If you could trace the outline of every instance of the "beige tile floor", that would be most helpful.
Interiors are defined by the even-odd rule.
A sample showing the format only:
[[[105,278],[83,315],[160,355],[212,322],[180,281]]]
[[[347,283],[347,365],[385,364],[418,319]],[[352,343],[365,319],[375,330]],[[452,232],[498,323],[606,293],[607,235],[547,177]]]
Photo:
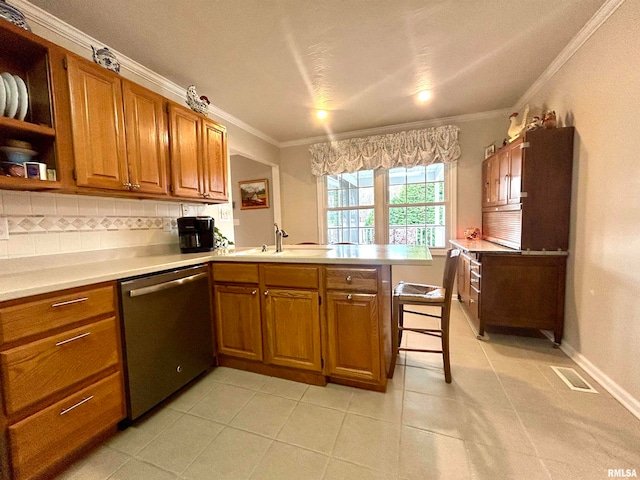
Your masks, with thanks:
[[[549,340],[493,334],[483,341],[476,340],[457,301],[453,303],[451,340],[453,384],[445,384],[439,354],[403,353],[386,395],[332,384],[323,388],[226,368],[217,368],[134,425],[112,437],[57,478],[62,479],[100,480],[227,479],[350,479],[517,479],[532,480],[607,479],[609,469],[640,469],[640,422],[558,349],[553,349]],[[570,391],[551,369],[549,365],[573,365],[600,393],[593,394]],[[404,337],[410,346],[429,344],[431,339],[417,334]]]

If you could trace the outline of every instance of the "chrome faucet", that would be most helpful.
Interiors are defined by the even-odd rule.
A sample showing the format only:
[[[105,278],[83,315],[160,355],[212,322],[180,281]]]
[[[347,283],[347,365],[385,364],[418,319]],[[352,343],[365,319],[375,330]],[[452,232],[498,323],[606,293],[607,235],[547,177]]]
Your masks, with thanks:
[[[283,252],[282,239],[288,237],[288,234],[282,229],[280,229],[277,223],[274,223],[275,229],[275,251],[278,252]]]

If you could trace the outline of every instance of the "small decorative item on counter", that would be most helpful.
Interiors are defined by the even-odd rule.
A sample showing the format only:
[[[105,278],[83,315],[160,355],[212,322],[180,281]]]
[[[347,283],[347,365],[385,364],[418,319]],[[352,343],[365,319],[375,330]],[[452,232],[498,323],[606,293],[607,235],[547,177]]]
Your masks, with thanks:
[[[518,114],[517,112],[512,113],[509,118],[510,124],[508,131],[509,141],[513,141],[525,128],[527,124],[527,118],[529,111],[529,105],[527,105],[524,110],[522,122],[518,124],[516,121]]]
[[[0,0],[0,18],[1,18],[28,31],[31,31],[31,29],[27,23],[24,14],[14,7],[6,3],[5,0]]]
[[[547,111],[544,115],[542,120],[542,124],[545,128],[549,129],[554,128],[557,126],[557,119],[555,111]]]
[[[187,105],[193,110],[206,116],[208,113],[208,107],[210,104],[210,102],[206,96],[198,96],[195,85],[190,85],[187,90],[186,101]]]
[[[230,241],[227,237],[223,235],[217,227],[214,227],[214,240],[215,248],[225,248],[229,246],[230,245],[234,245],[234,242]]]
[[[469,227],[464,231],[464,235],[466,239],[471,240],[477,240],[481,238],[481,232],[480,228],[476,227]]]
[[[57,179],[57,173],[55,169],[46,169],[46,179],[49,181],[56,181]]]
[[[117,59],[115,55],[106,47],[97,50],[92,46],[91,46],[93,53],[93,60],[98,64],[103,67],[116,73],[120,73],[120,63]]]

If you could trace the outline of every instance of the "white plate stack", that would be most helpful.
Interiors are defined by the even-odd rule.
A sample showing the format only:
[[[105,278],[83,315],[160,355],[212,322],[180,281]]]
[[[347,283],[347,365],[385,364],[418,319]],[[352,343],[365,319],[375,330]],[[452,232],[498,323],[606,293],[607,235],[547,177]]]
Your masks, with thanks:
[[[7,72],[0,73],[0,115],[11,118],[15,118],[21,121],[25,119],[27,113],[29,101],[26,85],[23,79],[17,75],[13,75]]]

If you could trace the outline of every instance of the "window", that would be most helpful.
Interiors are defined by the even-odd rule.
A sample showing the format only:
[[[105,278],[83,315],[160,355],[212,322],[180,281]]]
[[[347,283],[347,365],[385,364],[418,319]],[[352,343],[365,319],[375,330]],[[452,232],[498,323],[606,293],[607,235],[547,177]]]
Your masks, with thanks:
[[[328,243],[348,242],[362,244],[403,244],[425,246],[433,249],[446,248],[448,239],[453,237],[455,230],[453,217],[455,193],[455,164],[434,163],[430,165],[386,170],[367,170],[351,173],[324,176],[319,181],[319,203],[321,224],[322,241]]]

